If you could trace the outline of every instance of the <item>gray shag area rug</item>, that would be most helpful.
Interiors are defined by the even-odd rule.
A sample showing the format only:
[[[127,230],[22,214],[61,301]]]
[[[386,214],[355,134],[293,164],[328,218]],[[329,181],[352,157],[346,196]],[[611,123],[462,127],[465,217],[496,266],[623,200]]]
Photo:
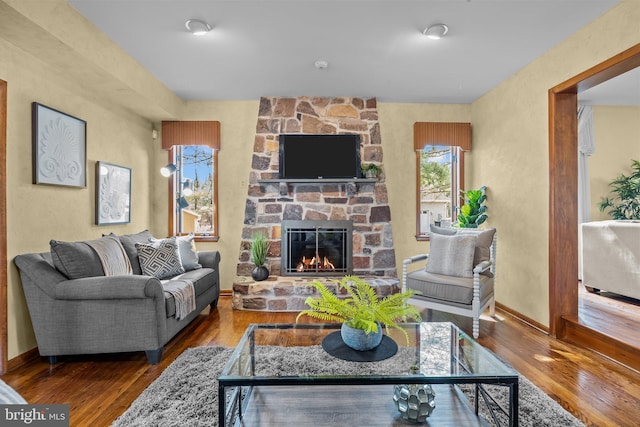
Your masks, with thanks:
[[[218,426],[218,388],[217,379],[233,350],[225,347],[211,346],[187,349],[135,400],[127,411],[113,422],[112,427],[148,426]],[[407,372],[411,359],[407,350],[401,347],[396,355],[383,361],[368,363],[343,361],[327,354],[320,346],[302,347],[279,347],[263,346],[255,350],[262,352],[260,358],[263,362],[255,368],[260,375],[289,375],[293,372],[301,374],[334,374],[345,370],[360,374]],[[521,375],[519,385],[519,425],[523,427],[578,427],[584,425],[552,399]],[[508,396],[507,387],[487,386],[496,400],[506,407]],[[460,387],[465,394],[470,393],[471,387]],[[495,425],[489,417],[485,416],[488,425]]]

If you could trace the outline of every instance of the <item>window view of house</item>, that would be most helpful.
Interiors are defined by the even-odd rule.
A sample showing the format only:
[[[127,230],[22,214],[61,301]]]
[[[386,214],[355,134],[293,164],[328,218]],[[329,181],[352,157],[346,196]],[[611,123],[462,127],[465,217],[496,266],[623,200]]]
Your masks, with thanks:
[[[178,170],[174,187],[174,195],[176,202],[176,214],[174,220],[175,234],[179,235],[192,233],[196,235],[207,236],[217,235],[215,224],[215,193],[216,189],[215,176],[215,150],[207,146],[199,145],[192,146],[174,146],[176,166]]]
[[[419,213],[420,235],[428,234],[430,225],[434,224],[440,226],[450,226],[455,219],[455,210],[459,193],[459,179],[460,173],[458,160],[460,151],[459,147],[427,145],[419,153],[419,171],[420,193]]]

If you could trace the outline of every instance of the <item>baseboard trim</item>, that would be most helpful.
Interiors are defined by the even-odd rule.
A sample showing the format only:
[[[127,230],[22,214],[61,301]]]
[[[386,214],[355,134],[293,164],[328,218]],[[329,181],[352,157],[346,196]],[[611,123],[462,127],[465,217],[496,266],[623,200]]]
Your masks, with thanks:
[[[37,347],[34,348],[23,353],[19,355],[14,358],[8,360],[7,367],[7,373],[22,366],[32,362],[40,358],[39,352]]]
[[[503,312],[520,321],[549,335],[549,327],[546,326],[540,323],[535,320],[528,317],[517,311],[498,302],[496,302],[496,308]]]
[[[220,292],[220,296],[232,296],[232,290],[228,289],[230,290],[221,290]]]

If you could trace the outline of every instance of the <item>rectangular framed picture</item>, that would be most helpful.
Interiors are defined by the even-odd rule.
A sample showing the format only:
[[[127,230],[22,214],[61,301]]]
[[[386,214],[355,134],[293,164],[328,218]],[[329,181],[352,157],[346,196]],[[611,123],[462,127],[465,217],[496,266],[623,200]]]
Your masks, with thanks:
[[[129,223],[131,219],[131,169],[126,167],[116,165],[99,161],[96,164],[95,176],[96,186],[96,225],[120,224]]]
[[[32,106],[32,145],[33,183],[75,187],[86,187],[86,122],[82,120],[33,101]]]

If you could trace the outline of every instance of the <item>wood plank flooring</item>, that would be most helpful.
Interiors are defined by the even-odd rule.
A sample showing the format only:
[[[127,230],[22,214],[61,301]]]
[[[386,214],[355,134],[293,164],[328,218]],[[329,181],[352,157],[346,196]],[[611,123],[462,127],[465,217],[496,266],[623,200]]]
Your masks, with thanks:
[[[249,323],[293,323],[296,313],[262,313],[231,310],[231,297],[223,295],[217,309],[210,313],[206,311],[166,346],[162,362],[157,365],[148,365],[143,352],[61,358],[61,362],[51,367],[43,357],[1,377],[32,403],[65,403],[70,405],[71,426],[107,426],[124,411],[139,394],[186,348],[207,345],[234,346]],[[494,352],[589,426],[637,426],[640,415],[640,374],[598,354],[554,339],[498,310],[498,319],[485,318],[481,319],[480,343]],[[470,334],[471,320],[435,312],[431,320],[440,321],[451,320]]]

